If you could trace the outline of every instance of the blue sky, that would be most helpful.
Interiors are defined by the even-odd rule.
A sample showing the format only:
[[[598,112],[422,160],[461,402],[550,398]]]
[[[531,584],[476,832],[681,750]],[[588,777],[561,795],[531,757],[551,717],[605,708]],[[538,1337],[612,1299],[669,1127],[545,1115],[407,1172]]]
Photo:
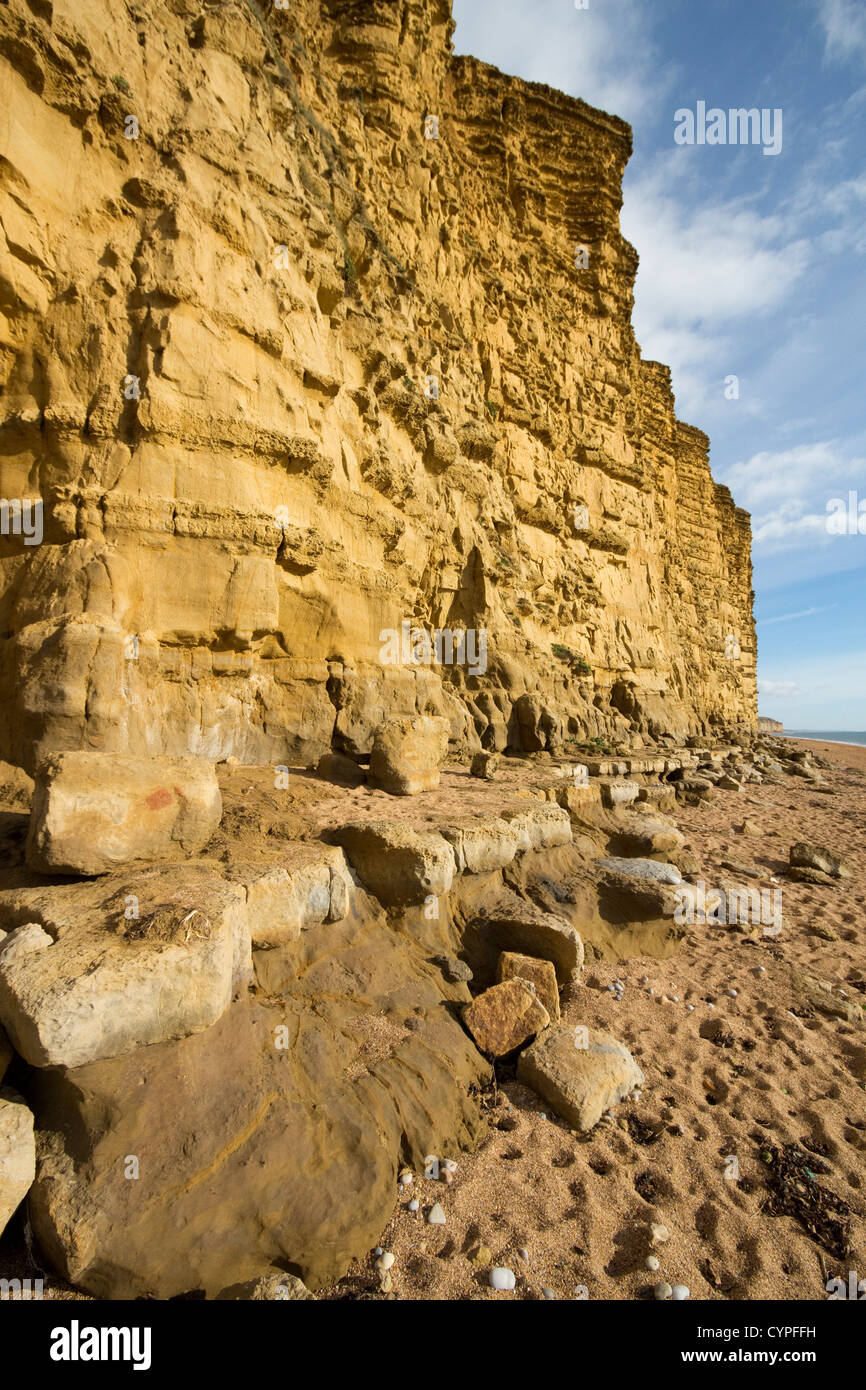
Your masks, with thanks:
[[[752,514],[761,711],[793,728],[866,730],[866,176],[866,0],[589,0],[589,9],[576,10],[574,0],[454,0],[455,51],[474,54],[502,69],[559,88],[631,121],[636,149],[626,173],[621,227],[642,258],[636,286],[635,328],[644,356],[671,365],[679,416],[710,434],[712,472]],[[710,107],[782,109],[781,153],[765,156],[760,145],[676,145],[674,112],[702,101]],[[854,493],[863,508],[863,535],[828,532],[828,502]],[[726,398],[726,378],[739,377],[739,399]]]

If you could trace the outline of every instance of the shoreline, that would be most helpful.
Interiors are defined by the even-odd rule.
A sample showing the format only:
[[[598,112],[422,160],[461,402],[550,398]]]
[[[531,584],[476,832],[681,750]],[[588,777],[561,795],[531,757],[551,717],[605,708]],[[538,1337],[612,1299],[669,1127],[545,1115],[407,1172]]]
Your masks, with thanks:
[[[866,745],[844,743],[813,739],[789,738],[789,742],[831,761],[835,766],[857,771],[866,772]]]

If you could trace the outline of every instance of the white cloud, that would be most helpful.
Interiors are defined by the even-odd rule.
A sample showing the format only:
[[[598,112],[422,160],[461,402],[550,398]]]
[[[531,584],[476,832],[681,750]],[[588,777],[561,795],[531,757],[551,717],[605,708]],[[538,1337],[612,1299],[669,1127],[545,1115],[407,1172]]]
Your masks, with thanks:
[[[800,689],[796,682],[788,681],[779,681],[767,679],[759,679],[757,682],[758,694],[780,699],[795,697],[800,694]]]
[[[693,151],[680,149],[658,160],[650,174],[628,185],[621,219],[623,232],[639,252],[640,264],[636,285],[635,330],[644,356],[671,364],[680,415],[690,419],[707,407],[711,391],[722,399],[726,375],[738,373],[738,340],[757,316],[779,309],[788,301],[810,264],[810,245],[785,218],[761,215],[744,199],[702,196],[685,162]]]
[[[826,49],[828,57],[845,59],[860,56],[866,57],[866,11],[861,0],[821,0],[820,19],[825,31]]]
[[[652,113],[671,80],[672,69],[664,65],[652,39],[652,8],[642,0],[610,0],[605,4],[591,0],[590,9],[579,11],[567,0],[458,0],[454,0],[453,15],[458,24],[454,37],[455,52],[472,53],[506,72],[552,86],[633,123]]]

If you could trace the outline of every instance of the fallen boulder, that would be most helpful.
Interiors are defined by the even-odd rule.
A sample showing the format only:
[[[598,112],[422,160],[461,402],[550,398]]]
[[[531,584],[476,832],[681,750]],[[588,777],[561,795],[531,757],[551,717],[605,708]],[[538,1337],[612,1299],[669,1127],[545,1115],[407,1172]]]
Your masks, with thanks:
[[[66,752],[49,756],[37,766],[26,854],[28,864],[39,872],[97,876],[140,861],[180,859],[203,848],[219,826],[222,806],[214,763],[198,758],[146,758],[87,752]]]
[[[592,1129],[604,1113],[644,1081],[643,1074],[626,1047],[608,1034],[599,1030],[561,1023],[546,1030],[518,1059],[518,1078],[533,1089],[576,1129],[586,1132]]]
[[[440,767],[446,755],[451,728],[447,719],[437,716],[419,716],[414,718],[388,721],[375,735],[369,765],[369,780],[372,785],[394,795],[413,795],[439,787]]]
[[[549,1025],[551,1017],[536,995],[534,985],[524,979],[512,978],[488,988],[463,1009],[463,1022],[481,1051],[493,1057],[506,1056]]]
[[[139,871],[133,878],[5,891],[0,896],[0,915],[13,929],[0,946],[0,1019],[17,1050],[33,1067],[75,1067],[210,1028],[228,1007],[234,994],[246,988],[252,976],[249,928],[243,891],[191,866],[185,869]]]
[[[850,877],[850,868],[842,858],[826,848],[809,844],[805,842],[796,842],[789,850],[789,864],[795,868],[815,870],[833,878]]]

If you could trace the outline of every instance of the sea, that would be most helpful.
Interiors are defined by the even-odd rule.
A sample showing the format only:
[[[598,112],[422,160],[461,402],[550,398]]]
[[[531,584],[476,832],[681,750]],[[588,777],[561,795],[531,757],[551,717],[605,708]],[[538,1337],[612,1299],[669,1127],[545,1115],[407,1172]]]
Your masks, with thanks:
[[[781,736],[799,738],[816,741],[823,741],[855,745],[866,746],[866,731],[822,731],[789,729],[785,728]]]

